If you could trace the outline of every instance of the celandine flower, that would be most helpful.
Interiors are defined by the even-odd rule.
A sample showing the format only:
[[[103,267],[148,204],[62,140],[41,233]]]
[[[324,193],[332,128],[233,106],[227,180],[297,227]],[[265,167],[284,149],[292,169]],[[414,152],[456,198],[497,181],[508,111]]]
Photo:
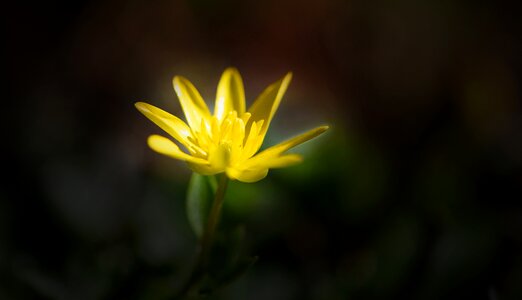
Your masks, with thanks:
[[[302,161],[301,155],[293,154],[284,154],[287,150],[317,136],[327,130],[329,126],[321,126],[258,153],[266,134],[271,121],[291,80],[291,73],[266,88],[246,112],[245,107],[245,97],[242,79],[238,71],[234,68],[228,68],[224,72],[218,85],[213,116],[198,91],[188,80],[180,76],[174,77],[173,84],[188,123],[150,104],[139,102],[135,104],[138,110],[170,135],[178,142],[185,147],[188,153],[184,152],[171,140],[158,135],[151,135],[148,139],[148,145],[157,152],[181,160],[186,161],[192,170],[204,175],[212,175],[225,172],[229,178],[245,182],[254,182],[262,179],[267,175],[269,168],[279,168],[289,166]]]

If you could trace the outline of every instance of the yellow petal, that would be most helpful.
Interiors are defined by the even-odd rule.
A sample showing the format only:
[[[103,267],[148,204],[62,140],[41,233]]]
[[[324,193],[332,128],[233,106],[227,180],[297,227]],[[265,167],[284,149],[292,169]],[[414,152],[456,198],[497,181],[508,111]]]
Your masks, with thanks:
[[[223,171],[222,169],[217,169],[213,167],[210,165],[204,164],[192,163],[188,162],[189,167],[195,172],[206,176],[213,175],[220,173],[224,172]]]
[[[264,161],[278,156],[282,153],[317,136],[325,132],[330,126],[321,126],[316,128],[315,128],[281,143],[266,149],[245,162],[247,168],[260,164]]]
[[[252,156],[257,150],[258,149],[254,149],[254,148],[256,144],[256,140],[258,136],[258,131],[257,122],[253,122],[249,129],[249,133],[245,140],[244,145],[244,150],[243,148],[244,157],[242,158],[248,158]],[[247,130],[247,128],[244,129]]]
[[[179,76],[175,76],[173,80],[174,88],[178,97],[188,123],[191,128],[196,129],[201,123],[201,119],[210,120],[211,115],[206,104],[201,96],[197,90],[190,81],[183,77]]]
[[[264,151],[265,152],[276,151],[280,153],[284,152],[292,148],[309,140],[318,136],[328,130],[330,126],[324,125],[325,126],[320,126],[306,132],[302,134],[285,141],[269,148]]]
[[[157,152],[171,157],[177,159],[197,164],[207,165],[208,163],[206,160],[199,158],[194,157],[187,154],[180,150],[178,146],[170,140],[164,137],[157,135],[150,135],[147,142],[150,148]]]
[[[303,160],[302,156],[295,154],[287,154],[289,155],[285,155],[276,157],[272,157],[259,162],[254,168],[282,168],[294,165],[299,163]]]
[[[250,183],[258,181],[266,177],[268,173],[268,169],[257,169],[241,170],[233,168],[227,168],[226,172],[228,177],[232,179],[238,180],[243,182]]]
[[[243,82],[239,72],[234,68],[227,68],[222,75],[218,85],[214,110],[214,115],[220,120],[224,119],[230,111],[237,111],[238,115],[242,116],[245,111],[245,96]]]
[[[280,168],[290,166],[298,163],[302,161],[302,157],[298,155],[294,154],[290,154],[282,156],[270,158],[262,161],[256,165],[251,168],[245,169],[241,169],[229,167],[226,171],[228,177],[232,179],[238,180],[244,182],[250,183],[258,181],[266,177],[268,173],[269,168]]]
[[[209,162],[212,167],[218,170],[224,171],[227,166],[228,166],[230,162],[231,154],[230,145],[226,144],[222,144],[218,146],[217,146],[215,150],[214,151],[210,151],[208,159]]]
[[[152,105],[142,102],[138,102],[134,105],[140,112],[174,138],[187,147],[190,143],[186,138],[191,135],[191,130],[183,121],[167,112],[160,109]]]
[[[251,122],[256,122],[264,119],[263,127],[259,130],[263,138],[264,137],[272,119],[290,82],[293,74],[289,72],[280,80],[272,84],[265,89],[255,101],[252,105],[248,110],[251,115],[249,122],[246,127],[250,129]],[[248,137],[248,131],[247,134]]]

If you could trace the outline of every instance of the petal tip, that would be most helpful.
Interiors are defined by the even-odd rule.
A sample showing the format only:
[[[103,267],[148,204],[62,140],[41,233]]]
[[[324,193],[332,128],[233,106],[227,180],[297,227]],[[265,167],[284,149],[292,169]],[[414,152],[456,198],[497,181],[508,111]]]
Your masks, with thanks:
[[[324,132],[330,128],[330,126],[328,125],[322,125],[324,126],[320,126],[319,129],[321,132],[321,133]]]
[[[138,110],[144,109],[146,107],[147,103],[139,101],[140,102],[135,102],[134,105]]]
[[[292,79],[293,75],[294,74],[290,71],[284,76],[283,81],[286,85],[288,85]]]
[[[150,105],[144,102],[136,102],[134,105],[138,111],[139,111],[143,114],[151,113],[149,107]]]
[[[162,141],[160,142],[171,141],[166,138],[160,135],[152,134],[153,135],[149,135],[147,139],[147,144],[152,148],[154,148],[150,145],[153,144],[156,142]]]
[[[188,80],[182,76],[177,75],[173,77],[172,81],[174,88],[177,93],[180,93],[181,91],[182,86],[185,85]]]
[[[327,125],[322,125],[324,126],[315,127],[317,128],[312,129],[312,132],[314,132],[313,136],[315,137],[316,136],[320,135],[325,132],[331,127]]]
[[[172,80],[174,83],[178,82],[182,79],[180,75],[175,75]]]
[[[231,67],[227,67],[223,73],[226,73],[239,74],[239,72],[237,68],[235,67],[229,66]]]

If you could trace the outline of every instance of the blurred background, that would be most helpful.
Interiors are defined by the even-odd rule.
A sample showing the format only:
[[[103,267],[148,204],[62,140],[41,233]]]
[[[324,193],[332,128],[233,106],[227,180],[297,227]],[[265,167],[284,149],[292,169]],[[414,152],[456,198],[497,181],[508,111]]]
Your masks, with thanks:
[[[7,84],[2,114],[4,172],[0,194],[0,299],[161,299],[187,275],[197,242],[185,215],[185,195],[190,172],[184,164],[152,152],[146,145],[147,135],[162,132],[133,107],[135,101],[145,101],[181,116],[180,106],[170,83],[175,74],[191,79],[212,108],[220,73],[228,66],[236,66],[243,75],[248,104],[268,85],[292,70],[295,75],[264,145],[271,145],[320,124],[329,124],[332,128],[320,138],[295,149],[307,158],[300,166],[272,171],[266,179],[254,184],[233,183],[228,191],[222,224],[244,224],[247,234],[247,252],[260,258],[246,276],[219,291],[210,299],[522,299],[522,109],[521,105],[522,39],[518,5],[500,1],[282,1],[198,0],[176,1],[80,1],[9,4],[3,8],[5,27],[4,62]]]

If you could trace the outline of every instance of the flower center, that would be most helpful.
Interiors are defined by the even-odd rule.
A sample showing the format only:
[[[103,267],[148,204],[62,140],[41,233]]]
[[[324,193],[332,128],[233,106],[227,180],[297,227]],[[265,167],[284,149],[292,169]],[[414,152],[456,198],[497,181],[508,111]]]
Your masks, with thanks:
[[[230,111],[224,119],[220,120],[214,115],[210,120],[202,119],[200,127],[196,129],[192,127],[192,141],[197,148],[196,155],[206,159],[212,164],[213,162],[226,166],[232,166],[249,158],[258,150],[262,142],[263,138],[260,133],[263,120],[249,122],[251,115],[250,113],[245,113],[239,117],[236,111]]]

